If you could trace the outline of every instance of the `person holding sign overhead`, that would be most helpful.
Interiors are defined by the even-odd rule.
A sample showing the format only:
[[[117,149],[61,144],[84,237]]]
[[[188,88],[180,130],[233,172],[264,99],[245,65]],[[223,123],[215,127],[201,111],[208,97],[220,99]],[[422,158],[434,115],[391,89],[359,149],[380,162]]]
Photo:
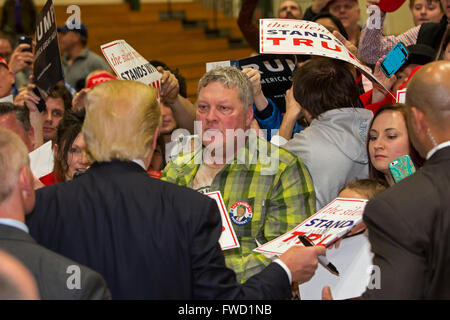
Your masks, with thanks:
[[[346,182],[359,178],[367,178],[368,174],[367,165],[368,161],[365,145],[369,125],[373,112],[357,107],[358,94],[353,75],[350,70],[351,66],[338,60],[327,58],[316,58],[303,65],[294,72],[293,83],[293,91],[295,99],[298,103],[287,110],[277,135],[273,137],[271,141],[296,154],[307,167],[314,182],[314,187],[316,191],[316,208],[319,210],[336,198],[339,192]],[[309,124],[307,128],[291,137],[292,129],[295,122],[303,113]]]

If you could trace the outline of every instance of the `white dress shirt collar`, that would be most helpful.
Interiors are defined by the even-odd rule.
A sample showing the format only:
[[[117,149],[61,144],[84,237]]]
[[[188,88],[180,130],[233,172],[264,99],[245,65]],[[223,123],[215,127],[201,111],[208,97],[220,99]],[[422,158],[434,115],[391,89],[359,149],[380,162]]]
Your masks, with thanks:
[[[434,154],[435,153],[439,150],[444,148],[450,146],[450,141],[446,141],[438,145],[428,152],[427,156],[426,157],[427,160],[431,158]]]
[[[27,233],[29,233],[29,230],[27,226],[22,222],[14,219],[4,218],[0,218],[0,224],[9,226],[17,228]]]

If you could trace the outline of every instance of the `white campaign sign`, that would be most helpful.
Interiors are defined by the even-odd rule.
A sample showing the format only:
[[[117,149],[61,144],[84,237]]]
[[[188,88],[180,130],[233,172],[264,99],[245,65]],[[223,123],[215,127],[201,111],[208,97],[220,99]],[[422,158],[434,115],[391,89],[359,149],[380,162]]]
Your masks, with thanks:
[[[304,221],[292,230],[277,238],[258,247],[253,251],[261,253],[269,257],[276,255],[281,255],[291,247],[295,245],[302,245],[298,238],[301,235],[305,235],[316,245],[322,245],[326,246],[343,236],[355,226],[362,221],[362,216],[367,200],[342,198],[337,198],[312,216]]]
[[[324,286],[329,286],[335,300],[341,300],[359,297],[364,293],[371,278],[371,274],[373,269],[371,248],[366,234],[362,234],[343,239],[338,249],[328,249],[326,255],[328,260],[332,262],[339,272],[339,278],[332,274],[320,264],[311,280],[299,286],[300,296],[302,300],[321,300],[321,291]]]
[[[156,68],[152,65],[127,43],[123,40],[117,40],[103,45],[102,44],[101,49],[106,59],[118,77],[123,80],[135,80],[151,86],[157,89],[157,97],[159,101],[161,84],[160,81],[162,75],[158,72]]]
[[[222,250],[226,250],[240,247],[239,243],[234,230],[231,224],[231,222],[223,201],[220,191],[217,191],[204,194],[208,196],[216,201],[221,215],[222,221],[222,233],[220,239],[219,237],[219,242]]]
[[[260,53],[283,54],[298,54],[322,56],[341,60],[352,64],[356,67],[368,78],[381,89],[386,93],[390,93],[375,76],[330,32],[323,26],[315,22],[290,19],[260,19]]]

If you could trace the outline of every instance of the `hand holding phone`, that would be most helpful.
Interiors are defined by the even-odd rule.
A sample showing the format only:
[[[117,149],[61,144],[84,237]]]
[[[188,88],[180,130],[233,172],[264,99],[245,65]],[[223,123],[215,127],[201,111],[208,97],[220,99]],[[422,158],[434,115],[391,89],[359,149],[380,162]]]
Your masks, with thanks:
[[[20,36],[18,42],[19,46],[21,44],[28,44],[29,46],[29,48],[24,49],[21,51],[26,52],[32,52],[32,38],[27,36]]]
[[[404,155],[394,160],[389,163],[389,168],[396,183],[409,176],[413,174],[416,170],[414,165],[409,155]]]
[[[389,78],[399,70],[407,60],[409,55],[407,50],[403,43],[399,42],[386,56],[382,61],[380,66],[385,75]]]

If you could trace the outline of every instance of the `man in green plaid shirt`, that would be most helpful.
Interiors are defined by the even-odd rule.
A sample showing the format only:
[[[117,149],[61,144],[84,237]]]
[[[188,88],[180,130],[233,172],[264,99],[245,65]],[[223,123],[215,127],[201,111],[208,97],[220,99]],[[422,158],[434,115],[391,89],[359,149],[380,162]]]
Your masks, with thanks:
[[[243,282],[260,271],[271,261],[262,255],[251,251],[260,244],[278,237],[291,229],[315,212],[315,195],[312,180],[306,168],[298,157],[287,151],[257,137],[253,130],[248,130],[253,116],[253,100],[252,85],[246,75],[235,68],[229,67],[215,68],[204,75],[200,81],[197,108],[197,121],[201,123],[202,143],[197,143],[195,149],[182,154],[167,165],[162,175],[162,179],[180,185],[192,188],[204,193],[216,191],[220,191],[241,247],[224,251],[227,265],[235,271],[239,282]],[[236,132],[248,132],[245,139],[236,138]]]

